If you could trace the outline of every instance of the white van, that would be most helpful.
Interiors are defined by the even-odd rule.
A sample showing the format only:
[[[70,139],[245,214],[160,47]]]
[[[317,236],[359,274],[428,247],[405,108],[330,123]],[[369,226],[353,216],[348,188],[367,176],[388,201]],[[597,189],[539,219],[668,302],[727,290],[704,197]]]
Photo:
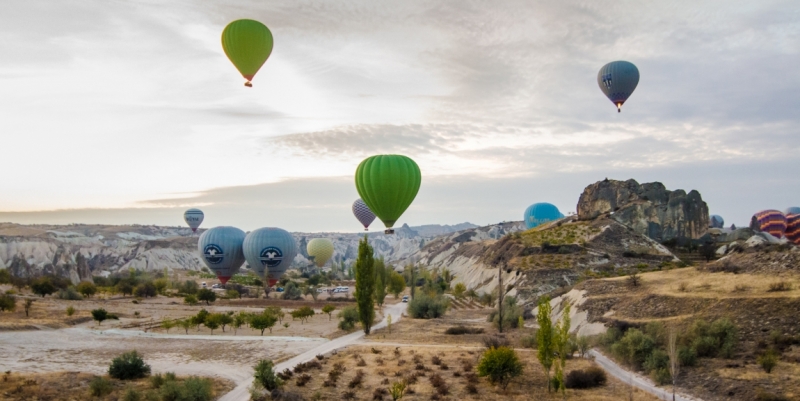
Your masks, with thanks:
[[[337,286],[333,291],[333,293],[345,293],[349,292],[349,287],[341,286]]]
[[[202,288],[207,288],[207,286],[206,282],[202,282],[201,284]]]

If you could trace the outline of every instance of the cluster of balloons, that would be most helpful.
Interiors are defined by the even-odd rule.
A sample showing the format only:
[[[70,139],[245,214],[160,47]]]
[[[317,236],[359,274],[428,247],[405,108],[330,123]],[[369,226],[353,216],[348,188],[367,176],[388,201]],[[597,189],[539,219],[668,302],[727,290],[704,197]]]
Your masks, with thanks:
[[[523,217],[527,229],[531,229],[545,223],[559,219],[564,217],[564,216],[555,205],[548,203],[534,203],[525,210]]]
[[[751,228],[760,231],[766,232],[777,238],[785,237],[791,242],[800,246],[800,207],[790,207],[784,212],[772,209],[761,211],[752,216],[751,223]]]

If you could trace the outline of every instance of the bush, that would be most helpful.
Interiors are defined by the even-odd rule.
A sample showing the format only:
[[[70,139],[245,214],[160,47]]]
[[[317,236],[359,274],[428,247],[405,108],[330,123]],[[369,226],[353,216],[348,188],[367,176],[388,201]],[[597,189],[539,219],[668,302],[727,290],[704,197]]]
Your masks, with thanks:
[[[74,307],[73,306],[69,306],[68,308],[67,306],[66,312],[67,316],[73,316],[76,311]]]
[[[607,382],[607,377],[605,371],[598,367],[593,366],[583,370],[575,370],[568,373],[565,380],[565,384],[566,388],[575,389],[584,389],[602,386]]]
[[[756,401],[789,401],[789,398],[786,397],[782,395],[778,395],[766,392],[762,390],[756,396]]]
[[[523,336],[520,339],[520,345],[524,348],[537,349],[538,347],[538,339],[536,333],[534,333],[529,335]]]
[[[184,383],[183,400],[190,401],[210,401],[213,399],[212,382],[208,379],[196,377],[188,377]]]
[[[184,303],[188,304],[189,305],[194,305],[198,304],[198,299],[194,296],[196,295],[186,295],[184,298]]]
[[[109,369],[109,375],[114,378],[125,380],[137,379],[145,377],[149,375],[151,370],[150,366],[145,363],[135,350],[130,352],[125,353],[118,357],[113,359]]]
[[[150,377],[150,381],[152,388],[157,389],[161,387],[165,382],[164,376],[161,373],[153,375]]]
[[[295,282],[291,281],[286,284],[284,291],[281,296],[282,299],[291,300],[299,300],[303,298],[301,290]]]
[[[621,339],[616,343],[612,345],[612,351],[618,356],[626,361],[627,363],[636,368],[640,368],[651,353],[655,347],[655,342],[652,337],[643,333],[638,329],[629,329]]]
[[[283,384],[281,379],[275,375],[273,361],[271,360],[260,360],[254,369],[255,369],[254,378],[260,385],[269,391],[275,390]]]
[[[417,296],[407,305],[408,315],[414,318],[429,319],[434,318],[438,318],[444,315],[449,305],[449,300],[441,295],[436,295],[434,298],[423,294]]]
[[[92,379],[89,383],[90,395],[97,397],[101,397],[111,393],[113,390],[113,385],[111,381],[102,377],[97,376]]]
[[[57,288],[53,283],[50,277],[43,277],[33,281],[30,285],[31,288],[34,293],[43,297],[51,294],[56,292]]]
[[[692,347],[696,352],[697,356],[702,357],[712,357],[716,356],[719,346],[717,340],[712,337],[708,336],[704,336],[695,339],[692,343]]]
[[[477,367],[479,377],[487,377],[492,384],[499,384],[504,390],[513,378],[522,374],[523,370],[523,364],[521,363],[514,350],[506,347],[501,347],[496,349],[492,348],[484,352]]]
[[[354,306],[350,306],[343,309],[338,315],[340,321],[338,327],[342,330],[346,331],[350,331],[354,329],[356,324],[359,320],[358,309]]]
[[[486,348],[489,349],[493,348],[497,349],[503,347],[510,347],[510,342],[506,337],[498,335],[491,335],[489,336],[485,336],[482,340]]]
[[[210,302],[215,302],[217,297],[215,292],[211,290],[206,288],[203,288],[198,291],[197,295],[197,299],[200,301],[205,301],[209,306]]]
[[[16,298],[11,295],[4,294],[0,296],[0,311],[8,311],[13,312],[16,307]]]
[[[445,334],[450,335],[478,334],[484,333],[484,328],[477,328],[467,327],[459,325],[460,326],[449,327],[445,332]]]
[[[141,284],[134,289],[134,295],[138,297],[155,297],[157,294],[157,290],[155,286],[152,282],[148,282]]]
[[[66,289],[59,290],[56,296],[58,299],[67,300],[82,300],[83,298],[74,288],[70,287]]]
[[[125,401],[140,401],[142,397],[141,396],[141,395],[136,389],[132,388],[128,388],[124,394],[122,400]]]
[[[678,350],[678,359],[681,366],[695,366],[697,361],[697,354],[694,348],[684,346],[680,346]]]
[[[164,401],[183,401],[184,391],[183,387],[175,381],[167,381],[161,386],[160,390],[161,400]]]
[[[87,297],[92,297],[97,291],[97,287],[92,282],[84,281],[77,284],[76,290],[84,296]]]
[[[772,349],[768,349],[765,353],[758,357],[757,361],[758,363],[766,373],[771,373],[771,372],[777,364],[778,360],[778,356],[776,352]]]
[[[666,352],[660,349],[655,349],[646,359],[643,365],[646,371],[654,372],[659,370],[668,368],[669,364],[669,357]]]

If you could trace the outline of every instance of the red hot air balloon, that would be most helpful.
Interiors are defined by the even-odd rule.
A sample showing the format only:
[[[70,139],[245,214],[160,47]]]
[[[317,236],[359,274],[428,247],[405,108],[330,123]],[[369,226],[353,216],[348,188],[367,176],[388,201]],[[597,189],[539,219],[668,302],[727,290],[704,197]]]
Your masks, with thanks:
[[[785,231],[785,235],[788,240],[796,245],[800,245],[800,214],[791,214],[787,216],[787,226]]]
[[[756,213],[751,220],[751,228],[757,231],[767,232],[777,238],[781,238],[786,230],[787,226],[787,218],[783,213],[777,210],[766,210]]]

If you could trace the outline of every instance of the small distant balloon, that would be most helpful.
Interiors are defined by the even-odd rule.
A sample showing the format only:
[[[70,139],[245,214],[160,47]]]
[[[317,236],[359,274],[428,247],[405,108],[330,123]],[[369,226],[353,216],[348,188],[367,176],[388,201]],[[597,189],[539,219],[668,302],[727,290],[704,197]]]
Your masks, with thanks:
[[[783,213],[787,216],[792,215],[796,215],[800,214],[800,207],[790,207],[786,209],[787,210]]]
[[[376,216],[369,208],[363,200],[359,198],[353,203],[352,207],[352,211],[355,216],[360,223],[364,226],[364,230],[367,231],[370,224],[375,220]]]
[[[724,227],[724,220],[721,216],[717,215],[711,215],[709,224],[710,228],[720,228],[720,229]]]
[[[264,277],[269,286],[273,286],[290,267],[298,251],[296,242],[290,233],[283,229],[271,227],[264,227],[248,233],[243,242],[244,255],[250,268],[254,270],[260,277]]]
[[[535,203],[527,208],[524,213],[524,219],[527,229],[531,229],[548,222],[563,218],[564,216],[555,205],[548,203]]]
[[[314,264],[318,267],[322,267],[330,259],[334,252],[334,246],[330,239],[324,238],[315,238],[308,242],[307,247],[307,252],[310,257],[313,257]]]
[[[777,238],[781,238],[785,233],[787,226],[787,218],[783,213],[777,210],[766,210],[756,213],[751,219],[751,228],[757,231],[766,232]]]
[[[227,25],[222,34],[222,47],[227,56],[246,80],[245,86],[252,87],[251,81],[270,55],[273,48],[273,36],[269,29],[261,22],[248,19],[241,19],[232,22]]]
[[[787,216],[787,226],[785,232],[786,239],[796,245],[800,245],[800,213]]]
[[[621,108],[631,95],[637,86],[639,81],[639,71],[635,65],[626,61],[614,61],[603,66],[598,73],[597,80],[601,90],[617,107],[619,112],[621,112]]]
[[[204,219],[204,214],[201,210],[194,208],[187,210],[184,214],[184,220],[194,233],[197,229],[201,225]]]
[[[198,241],[198,248],[201,258],[205,265],[215,273],[222,284],[224,284],[235,274],[245,261],[242,247],[245,237],[245,233],[241,230],[237,228],[228,226],[218,226],[210,229],[204,232],[200,237]]]

